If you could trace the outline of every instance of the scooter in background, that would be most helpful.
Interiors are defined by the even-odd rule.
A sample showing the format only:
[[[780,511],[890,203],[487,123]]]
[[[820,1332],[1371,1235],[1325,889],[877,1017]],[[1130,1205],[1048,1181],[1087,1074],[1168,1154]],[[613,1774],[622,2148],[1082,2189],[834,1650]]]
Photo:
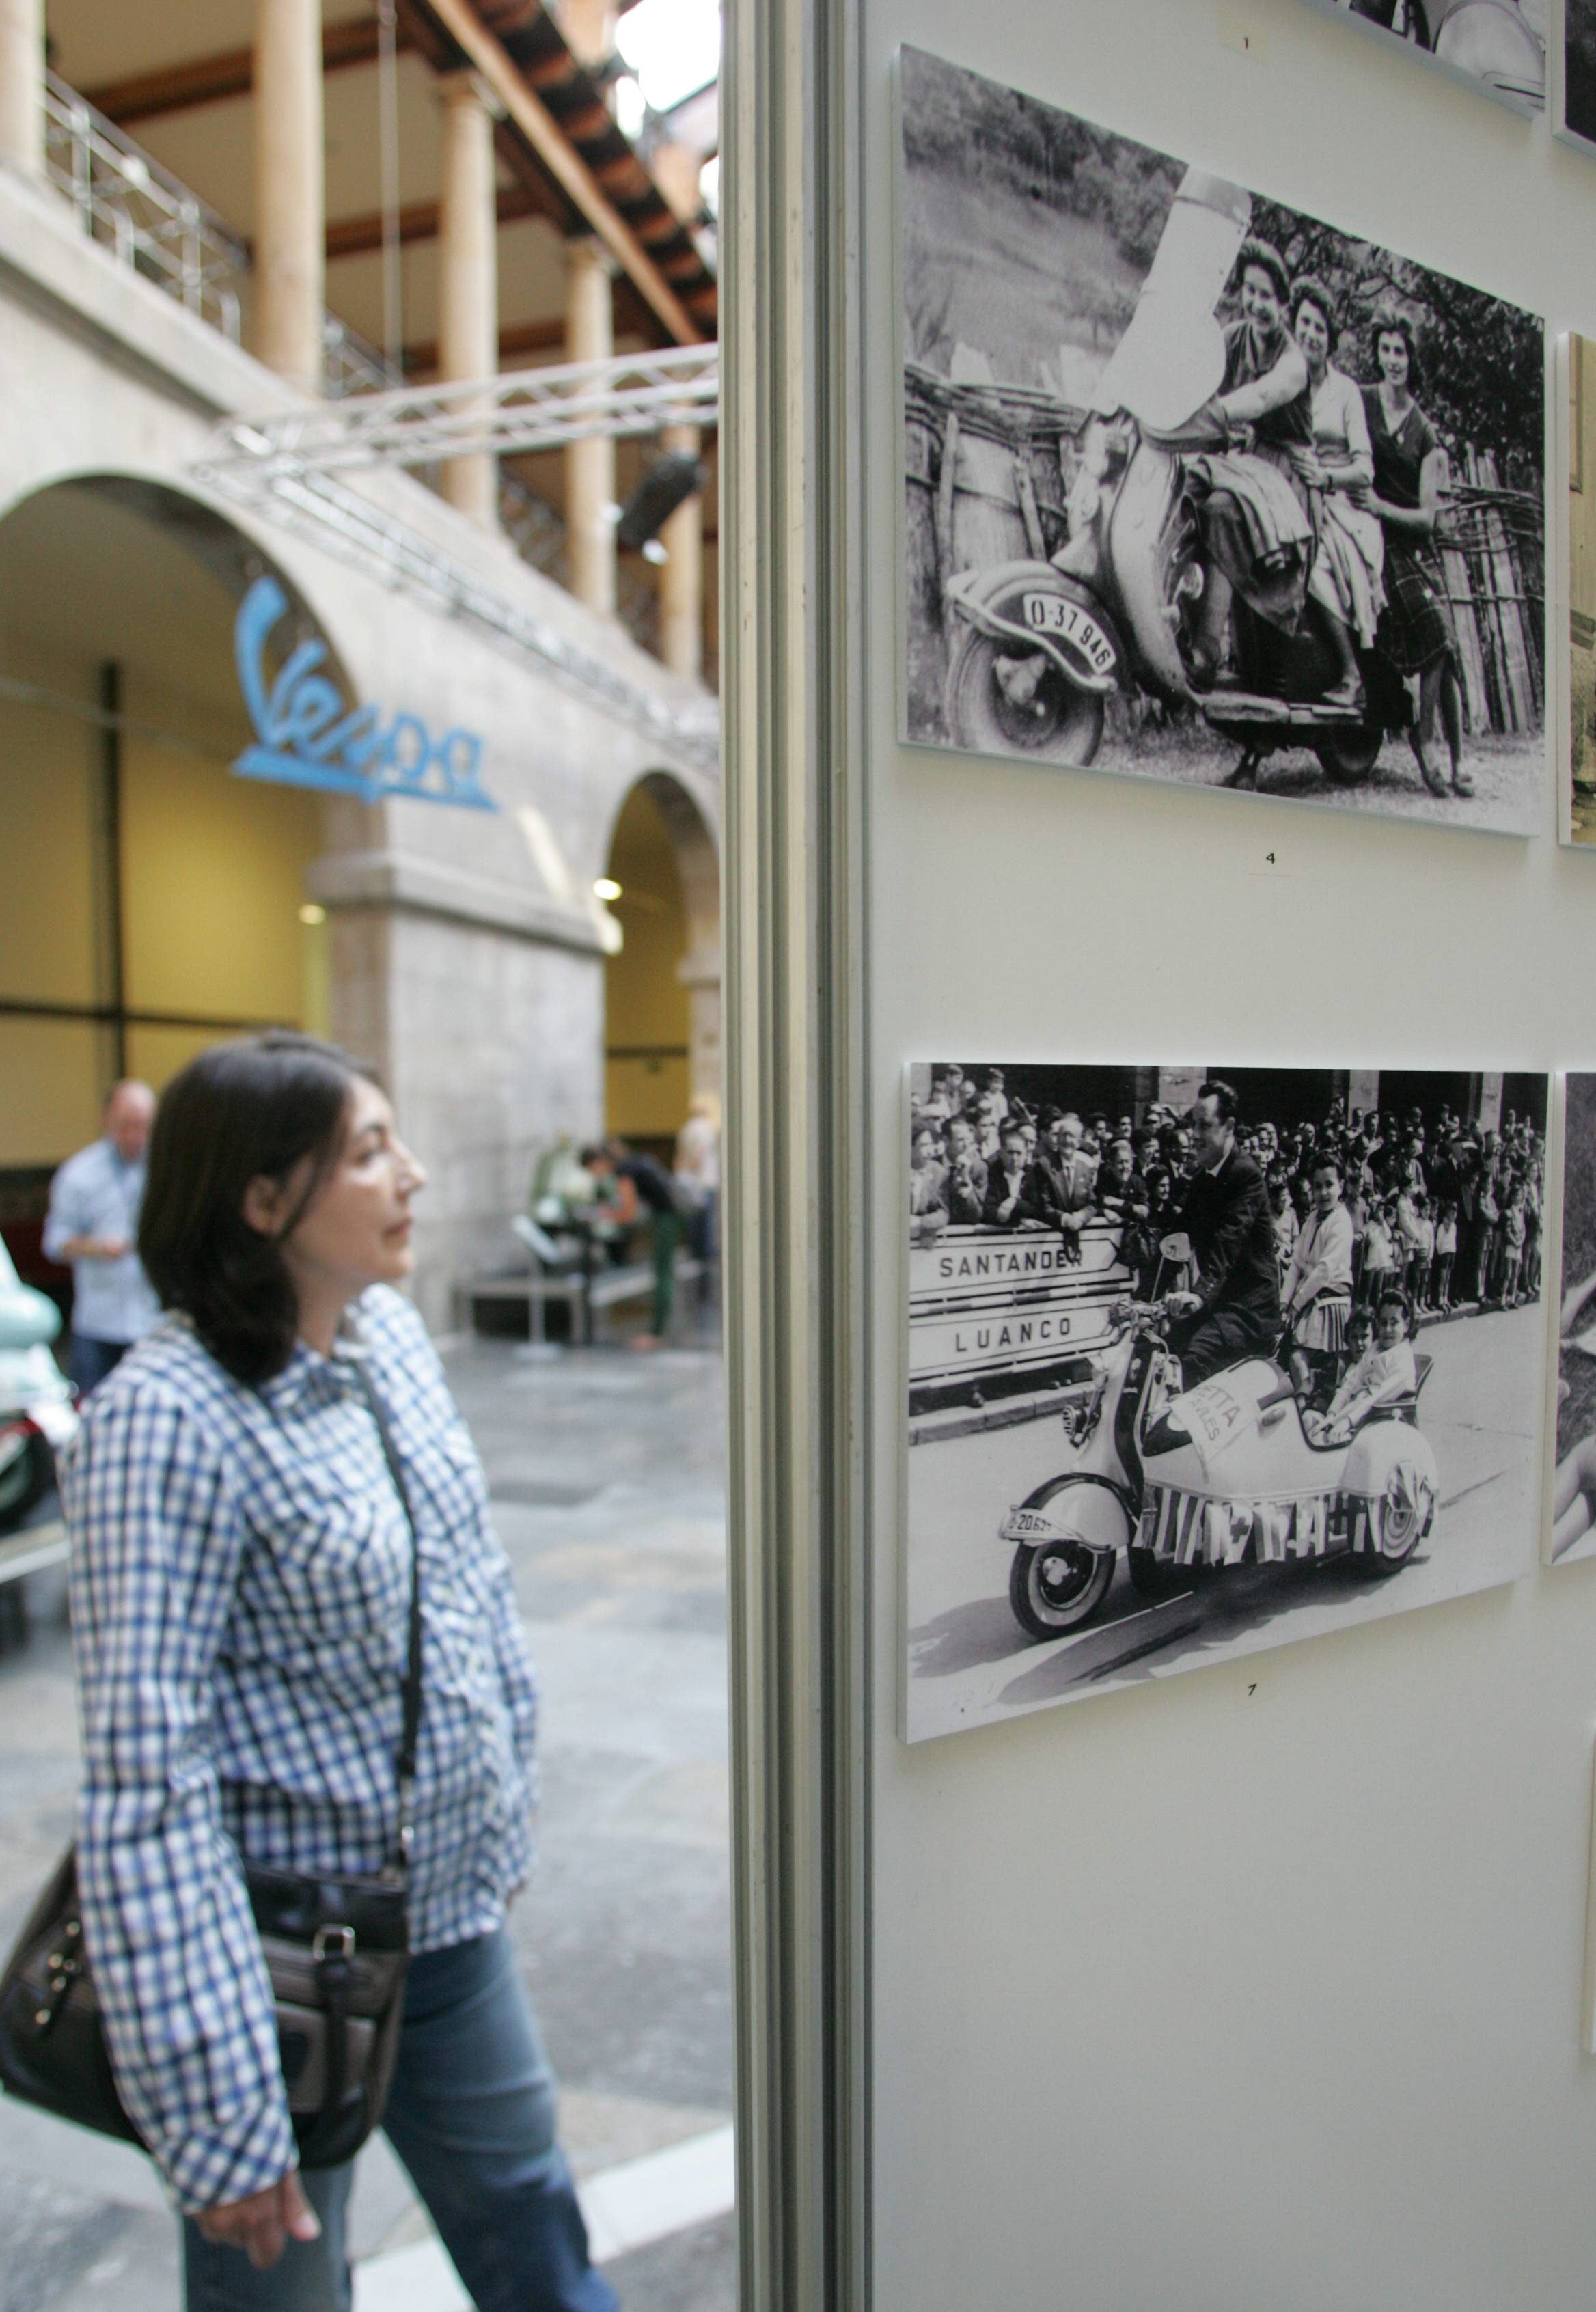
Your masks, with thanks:
[[[56,1458],[75,1433],[79,1424],[72,1388],[55,1362],[48,1346],[60,1330],[61,1316],[53,1300],[21,1283],[4,1241],[0,1239],[0,1535],[13,1531],[56,1483]]]

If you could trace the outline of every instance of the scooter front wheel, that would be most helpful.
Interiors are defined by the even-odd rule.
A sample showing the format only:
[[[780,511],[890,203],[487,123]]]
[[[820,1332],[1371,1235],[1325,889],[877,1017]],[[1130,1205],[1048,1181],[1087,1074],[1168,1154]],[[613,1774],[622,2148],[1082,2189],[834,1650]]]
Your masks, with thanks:
[[[1115,1561],[1112,1551],[1092,1551],[1075,1544],[1049,1543],[1037,1547],[1021,1546],[1016,1549],[1010,1573],[1010,1603],[1016,1619],[1030,1634],[1039,1639],[1052,1638],[1083,1624],[1097,1611],[1111,1583]]]
[[[1047,652],[1026,653],[1022,644],[1002,641],[967,626],[950,667],[946,687],[947,721],[955,744],[983,753],[1030,756],[1077,767],[1091,765],[1101,741],[1105,718],[1104,696],[1072,684]]]

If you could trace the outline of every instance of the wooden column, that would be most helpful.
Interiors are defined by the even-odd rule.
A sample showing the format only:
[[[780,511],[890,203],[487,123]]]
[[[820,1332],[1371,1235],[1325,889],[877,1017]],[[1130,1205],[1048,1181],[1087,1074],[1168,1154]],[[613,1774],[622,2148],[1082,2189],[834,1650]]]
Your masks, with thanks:
[[[0,162],[35,176],[42,171],[44,153],[44,0],[0,0]]]
[[[498,369],[496,195],[492,115],[475,76],[462,74],[443,84],[443,127],[440,231],[440,378],[445,381],[491,377]],[[497,522],[497,460],[484,453],[448,460],[442,470],[443,495],[454,505],[489,528]]]
[[[668,556],[659,573],[660,657],[672,672],[695,679],[701,675],[703,654],[703,584],[702,499],[697,493],[680,505],[661,528],[659,539]],[[697,457],[701,447],[698,428],[684,425],[662,429],[662,446],[665,451]]]
[[[322,390],[323,363],[325,214],[320,0],[257,0],[254,62],[255,254],[252,340],[254,352],[268,367],[317,396]]]
[[[603,435],[574,442],[566,450],[566,512],[571,590],[589,608],[613,616],[617,600],[614,516],[616,464],[614,439]],[[612,260],[599,241],[584,238],[567,242],[567,360],[575,363],[609,358],[613,355]]]

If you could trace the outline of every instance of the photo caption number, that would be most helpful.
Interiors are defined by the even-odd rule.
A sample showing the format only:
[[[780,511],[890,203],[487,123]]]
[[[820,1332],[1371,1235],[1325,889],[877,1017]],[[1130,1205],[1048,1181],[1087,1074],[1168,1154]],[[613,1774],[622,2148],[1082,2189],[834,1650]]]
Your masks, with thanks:
[[[1278,878],[1293,876],[1294,870],[1288,849],[1277,841],[1265,847],[1251,850],[1249,854],[1249,873],[1254,876]]]
[[[1267,60],[1268,33],[1252,19],[1250,13],[1231,5],[1221,4],[1217,11],[1217,29],[1221,44],[1239,54],[1258,62]]]

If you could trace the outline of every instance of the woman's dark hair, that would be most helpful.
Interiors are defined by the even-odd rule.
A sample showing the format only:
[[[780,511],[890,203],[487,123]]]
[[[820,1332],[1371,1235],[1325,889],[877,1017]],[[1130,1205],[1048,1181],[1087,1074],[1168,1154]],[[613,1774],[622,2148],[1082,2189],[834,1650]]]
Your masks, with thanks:
[[[342,1148],[354,1082],[363,1070],[338,1048],[307,1036],[280,1032],[212,1047],[186,1065],[162,1093],[151,1136],[138,1241],[140,1259],[162,1305],[188,1315],[203,1344],[236,1379],[254,1387],[282,1371],[292,1354],[297,1330],[297,1298],[280,1247],[324,1186]],[[243,1204],[250,1183],[261,1177],[281,1184],[308,1158],[311,1169],[298,1203],[276,1238],[264,1237],[244,1219]]]
[[[1420,390],[1422,372],[1415,326],[1407,316],[1394,308],[1385,307],[1377,311],[1371,326],[1370,349],[1376,382],[1380,379],[1379,346],[1382,335],[1397,335],[1404,341],[1408,357],[1407,390],[1416,397]]]
[[[1291,287],[1288,312],[1288,325],[1294,332],[1300,311],[1304,304],[1311,304],[1323,319],[1329,342],[1329,352],[1334,355],[1338,330],[1336,302],[1325,285],[1316,276],[1308,274],[1298,278]]]
[[[1236,258],[1233,274],[1234,285],[1239,291],[1250,268],[1256,267],[1265,273],[1273,284],[1279,300],[1284,306],[1290,293],[1289,276],[1284,259],[1272,245],[1258,238],[1249,236],[1243,241]]]

